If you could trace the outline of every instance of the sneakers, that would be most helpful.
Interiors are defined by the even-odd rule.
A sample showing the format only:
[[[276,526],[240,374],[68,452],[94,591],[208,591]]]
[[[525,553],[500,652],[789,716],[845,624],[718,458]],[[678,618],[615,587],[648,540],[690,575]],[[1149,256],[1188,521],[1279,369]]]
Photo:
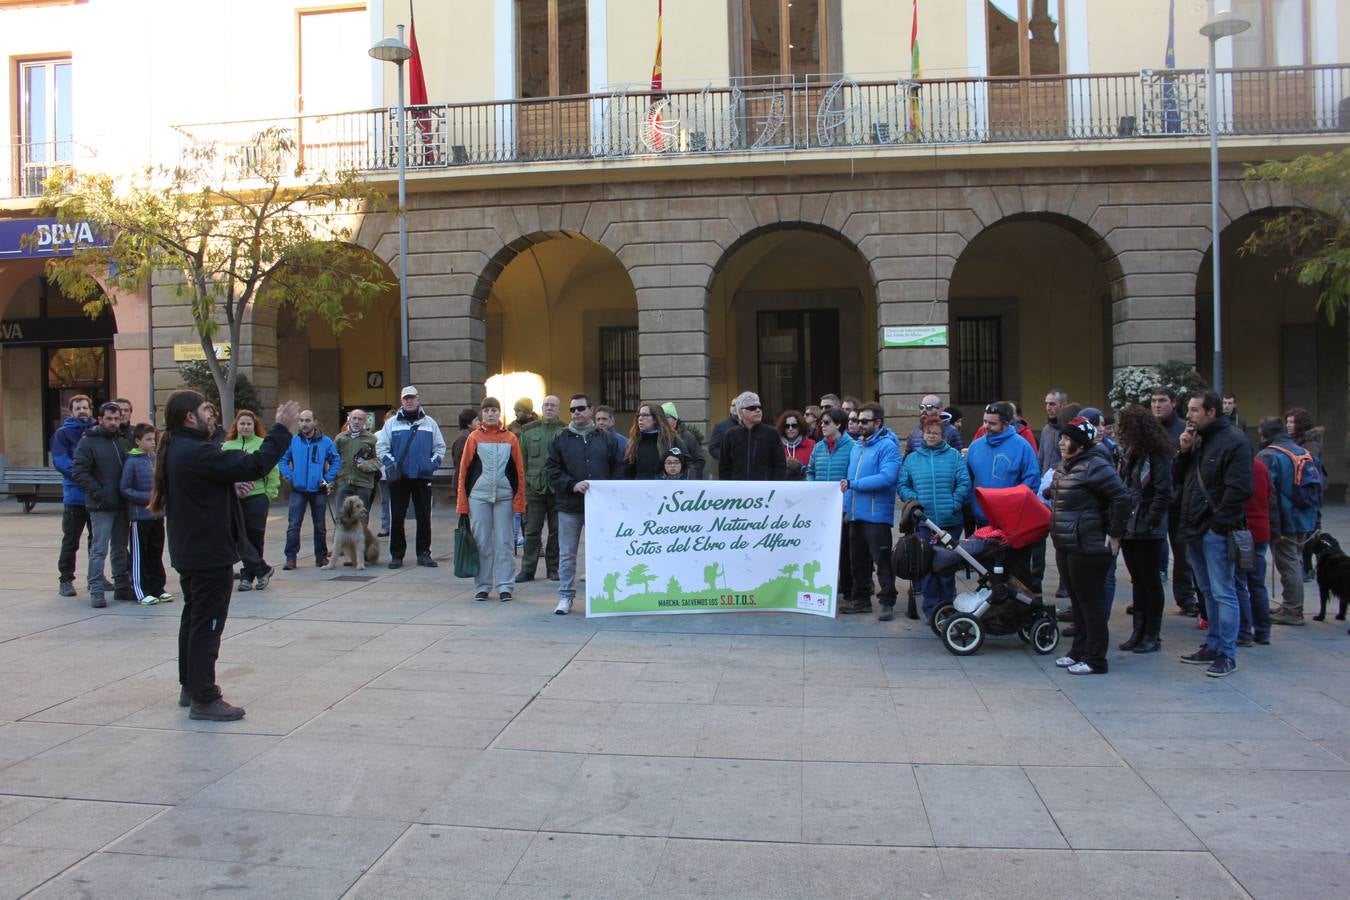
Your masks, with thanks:
[[[1254,643],[1260,645],[1269,645],[1271,642],[1269,635],[1258,634],[1253,637]]]
[[[327,555],[315,559],[315,568],[322,569],[328,566],[330,559]]]
[[[438,563],[428,553],[417,556],[417,565],[421,567],[436,568],[438,567]]]
[[[1062,656],[1064,657],[1057,658],[1054,663],[1056,667],[1067,669],[1077,664],[1077,661],[1068,656]]]
[[[1208,631],[1209,626],[1209,622],[1207,618],[1203,616],[1197,616],[1196,621],[1196,630]]]
[[[391,558],[387,565],[387,569],[402,569],[403,563],[401,558]]]
[[[1236,640],[1236,647],[1252,647],[1254,642],[1253,638],[1247,637],[1248,638],[1240,637]]]
[[[1178,607],[1176,614],[1181,616],[1192,617],[1198,616],[1200,612],[1198,603],[1183,605]]]
[[[1292,626],[1302,626],[1306,623],[1301,611],[1293,612],[1283,607],[1280,607],[1272,611],[1271,618],[1272,623],[1276,624]]]
[[[1210,677],[1224,677],[1233,673],[1236,669],[1236,665],[1234,660],[1225,655],[1218,655],[1211,665],[1205,670],[1205,674]]]
[[[157,598],[159,603],[171,603],[176,599],[174,595],[165,591]]]
[[[59,595],[63,597],[73,597],[78,596],[72,581],[61,581],[59,584]]]
[[[1220,656],[1217,652],[1206,647],[1202,646],[1197,652],[1189,655],[1180,657],[1180,661],[1189,664],[1207,664],[1215,662]]]
[[[1088,662],[1078,662],[1067,668],[1067,673],[1075,675],[1087,675],[1106,674],[1106,671],[1101,671],[1094,669]]]
[[[489,592],[485,591],[479,591],[474,595],[474,600],[480,602],[489,600]]]
[[[534,581],[536,576],[534,574],[521,571],[515,577],[515,583],[524,583]]]
[[[290,571],[296,569],[296,562],[295,558],[286,558],[283,567],[283,571]]]
[[[236,721],[244,718],[246,711],[242,708],[228,703],[222,698],[217,698],[209,703],[202,703],[192,702],[189,708],[189,718],[195,720],[218,721]]]
[[[106,601],[103,593],[91,593],[91,607],[97,609],[106,608]]]
[[[178,705],[181,707],[186,708],[191,706],[191,699],[186,687],[181,687],[178,701]]]
[[[513,600],[513,595],[511,591],[508,590],[504,591],[499,591],[499,600],[503,602],[508,602]]]
[[[1073,620],[1073,614],[1071,608],[1066,607],[1056,612],[1056,619],[1060,622],[1071,623]]]
[[[275,567],[269,567],[264,573],[257,576],[255,580],[254,590],[261,591],[265,590],[272,577],[275,573]]]
[[[878,621],[886,622],[894,620],[894,604],[881,604],[881,610],[878,616]]]
[[[243,592],[252,591],[254,588],[253,579],[244,576],[240,576],[237,590]]]
[[[140,605],[146,606],[159,604],[160,599],[157,595],[147,594],[138,601]]]
[[[572,609],[573,599],[569,597],[561,597],[554,611],[554,615],[568,615]]]

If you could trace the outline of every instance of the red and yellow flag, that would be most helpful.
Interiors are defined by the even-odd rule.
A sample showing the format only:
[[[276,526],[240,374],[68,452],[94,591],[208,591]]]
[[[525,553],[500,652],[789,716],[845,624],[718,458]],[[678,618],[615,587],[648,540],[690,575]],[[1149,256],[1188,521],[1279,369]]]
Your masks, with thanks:
[[[650,84],[651,92],[663,91],[663,66],[662,62],[663,42],[662,38],[663,0],[657,0],[658,8],[656,49]],[[653,95],[649,103],[649,128],[651,149],[657,151],[664,150],[664,138],[661,132],[662,121],[659,106],[660,100]]]
[[[919,36],[918,0],[913,0],[912,15],[911,44],[911,80],[917,82],[922,78],[920,55]],[[909,130],[912,134],[921,130],[921,115],[919,89],[917,85],[910,89],[908,125]]]

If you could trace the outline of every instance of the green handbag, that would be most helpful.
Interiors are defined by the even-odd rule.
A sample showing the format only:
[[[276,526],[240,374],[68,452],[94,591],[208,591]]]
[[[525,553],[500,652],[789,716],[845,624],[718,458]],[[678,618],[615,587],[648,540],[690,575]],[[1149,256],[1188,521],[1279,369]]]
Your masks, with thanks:
[[[478,548],[470,528],[469,518],[468,514],[461,514],[455,534],[454,545],[454,576],[460,578],[469,578],[478,576],[480,563]]]

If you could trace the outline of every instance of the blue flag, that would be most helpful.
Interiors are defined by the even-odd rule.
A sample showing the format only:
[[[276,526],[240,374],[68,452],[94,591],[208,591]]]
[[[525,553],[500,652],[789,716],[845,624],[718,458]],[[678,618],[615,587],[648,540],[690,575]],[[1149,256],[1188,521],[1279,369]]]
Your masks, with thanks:
[[[1181,131],[1180,113],[1174,78],[1170,76],[1165,78],[1163,87],[1164,133],[1177,133]],[[1165,58],[1165,67],[1170,70],[1176,68],[1175,47],[1175,0],[1170,0],[1169,5],[1168,30]]]

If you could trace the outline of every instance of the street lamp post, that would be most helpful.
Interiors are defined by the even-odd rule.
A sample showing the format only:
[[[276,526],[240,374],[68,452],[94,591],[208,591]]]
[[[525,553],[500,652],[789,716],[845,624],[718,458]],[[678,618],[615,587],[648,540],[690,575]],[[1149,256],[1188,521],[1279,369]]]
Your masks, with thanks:
[[[1228,10],[1217,13],[1201,27],[1200,32],[1209,42],[1207,77],[1208,85],[1208,116],[1210,143],[1212,299],[1213,333],[1212,387],[1216,393],[1223,394],[1222,313],[1220,239],[1219,161],[1218,152],[1218,96],[1216,80],[1216,46],[1219,39],[1241,33],[1250,28],[1251,22]]]
[[[406,168],[407,144],[404,90],[404,64],[412,55],[412,50],[403,41],[404,25],[397,25],[397,38],[384,38],[369,49],[369,55],[378,60],[394,63],[397,67],[398,177],[398,205],[400,325],[401,338],[400,351],[400,383],[405,386],[411,384],[410,367],[409,315],[407,285],[407,266],[408,248],[406,210]]]

